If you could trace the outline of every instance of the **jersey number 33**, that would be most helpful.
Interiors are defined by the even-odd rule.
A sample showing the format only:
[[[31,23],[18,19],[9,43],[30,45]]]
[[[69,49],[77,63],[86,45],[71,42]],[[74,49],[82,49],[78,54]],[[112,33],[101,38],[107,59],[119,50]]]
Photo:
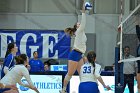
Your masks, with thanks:
[[[84,66],[83,69],[83,73],[91,73],[91,66]]]

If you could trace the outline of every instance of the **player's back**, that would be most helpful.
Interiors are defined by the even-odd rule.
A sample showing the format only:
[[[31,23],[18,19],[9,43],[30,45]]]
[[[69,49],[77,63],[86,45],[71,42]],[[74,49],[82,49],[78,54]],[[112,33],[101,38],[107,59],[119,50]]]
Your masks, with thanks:
[[[7,74],[2,78],[0,82],[6,84],[10,84],[8,85],[12,84],[11,85],[15,84],[19,82],[23,76],[23,72],[27,72],[27,70],[25,66],[23,65],[17,65],[13,66]]]
[[[96,82],[95,76],[93,74],[94,68],[91,63],[86,62],[81,68],[80,75],[80,80],[81,82],[85,82],[89,81]]]

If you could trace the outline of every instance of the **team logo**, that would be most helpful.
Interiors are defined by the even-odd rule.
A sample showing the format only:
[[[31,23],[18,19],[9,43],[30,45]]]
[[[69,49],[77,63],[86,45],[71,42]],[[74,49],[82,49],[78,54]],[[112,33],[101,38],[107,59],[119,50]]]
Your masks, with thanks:
[[[20,90],[23,91],[28,91],[30,89],[26,87],[20,85]],[[21,81],[23,82],[21,83],[28,84],[26,79],[22,79]]]

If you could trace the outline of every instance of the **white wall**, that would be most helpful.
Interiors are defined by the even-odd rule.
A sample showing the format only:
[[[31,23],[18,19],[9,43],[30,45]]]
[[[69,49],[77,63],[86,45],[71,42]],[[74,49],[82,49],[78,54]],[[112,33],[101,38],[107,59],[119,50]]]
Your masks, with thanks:
[[[20,13],[25,11],[25,1],[27,0],[0,0],[0,12],[16,12],[14,13],[19,12],[20,12]]]
[[[0,12],[15,13],[26,13],[24,12],[33,13],[75,13],[77,8],[76,5],[77,1],[76,3],[77,0],[0,0]]]
[[[75,12],[79,11],[80,7],[82,7],[82,3],[81,1],[83,0],[0,0],[0,12],[17,13],[17,12],[20,13],[26,13],[24,12],[31,13],[77,13]],[[101,14],[114,14],[118,13],[117,8],[118,10],[118,1],[121,1],[119,0],[87,0],[90,1],[94,1],[95,3],[94,8],[95,6],[96,13]]]
[[[79,23],[81,20],[81,15],[77,16],[79,15],[71,14],[42,14],[44,13],[40,14],[38,12],[38,14],[33,13],[27,14],[29,13],[10,13],[4,14],[5,13],[1,14],[0,15],[0,28],[3,29],[47,29],[52,30],[50,29],[57,30],[62,30],[66,28],[67,27],[73,27],[73,26],[79,19]],[[87,13],[87,20],[86,29],[86,33],[95,33],[95,20],[94,15],[88,15]]]
[[[29,14],[23,13],[25,14],[21,13],[16,14],[10,13],[12,14],[0,14],[0,28],[3,29],[47,29],[52,30],[50,29],[57,30],[62,30],[67,27],[72,26],[73,26],[73,24],[77,22],[77,15],[71,14],[37,14],[33,13]]]
[[[28,4],[29,8],[29,12],[34,13],[74,13],[76,8],[76,0],[27,0],[30,2]]]
[[[97,60],[102,66],[111,65],[114,63],[115,51],[116,42],[117,34],[118,19],[118,15],[112,15],[114,14],[107,15],[103,14],[105,15],[95,15],[95,20],[96,18],[95,22],[96,38],[96,46]]]
[[[96,5],[95,9],[96,7],[96,13],[99,14],[117,14],[118,12],[118,1],[120,0],[95,0]]]
[[[124,11],[123,16],[123,20],[125,20],[125,19],[130,13],[130,0],[125,0],[124,3]]]
[[[86,18],[86,25],[85,32],[88,33],[95,33],[95,16],[93,15],[88,15],[87,13]],[[81,15],[78,16],[78,20],[80,23],[81,19]]]

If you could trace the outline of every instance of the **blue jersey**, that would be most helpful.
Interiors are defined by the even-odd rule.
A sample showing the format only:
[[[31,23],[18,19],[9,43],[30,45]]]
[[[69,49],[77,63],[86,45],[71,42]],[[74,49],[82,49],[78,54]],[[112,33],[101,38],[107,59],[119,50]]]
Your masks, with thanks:
[[[1,73],[1,77],[2,79],[5,75],[4,71],[4,67],[6,67],[10,68],[15,65],[14,58],[14,56],[11,52],[5,59],[3,65]]]
[[[41,60],[37,59],[31,59],[29,62],[30,68],[31,66],[30,72],[40,72],[44,71],[44,65]]]

